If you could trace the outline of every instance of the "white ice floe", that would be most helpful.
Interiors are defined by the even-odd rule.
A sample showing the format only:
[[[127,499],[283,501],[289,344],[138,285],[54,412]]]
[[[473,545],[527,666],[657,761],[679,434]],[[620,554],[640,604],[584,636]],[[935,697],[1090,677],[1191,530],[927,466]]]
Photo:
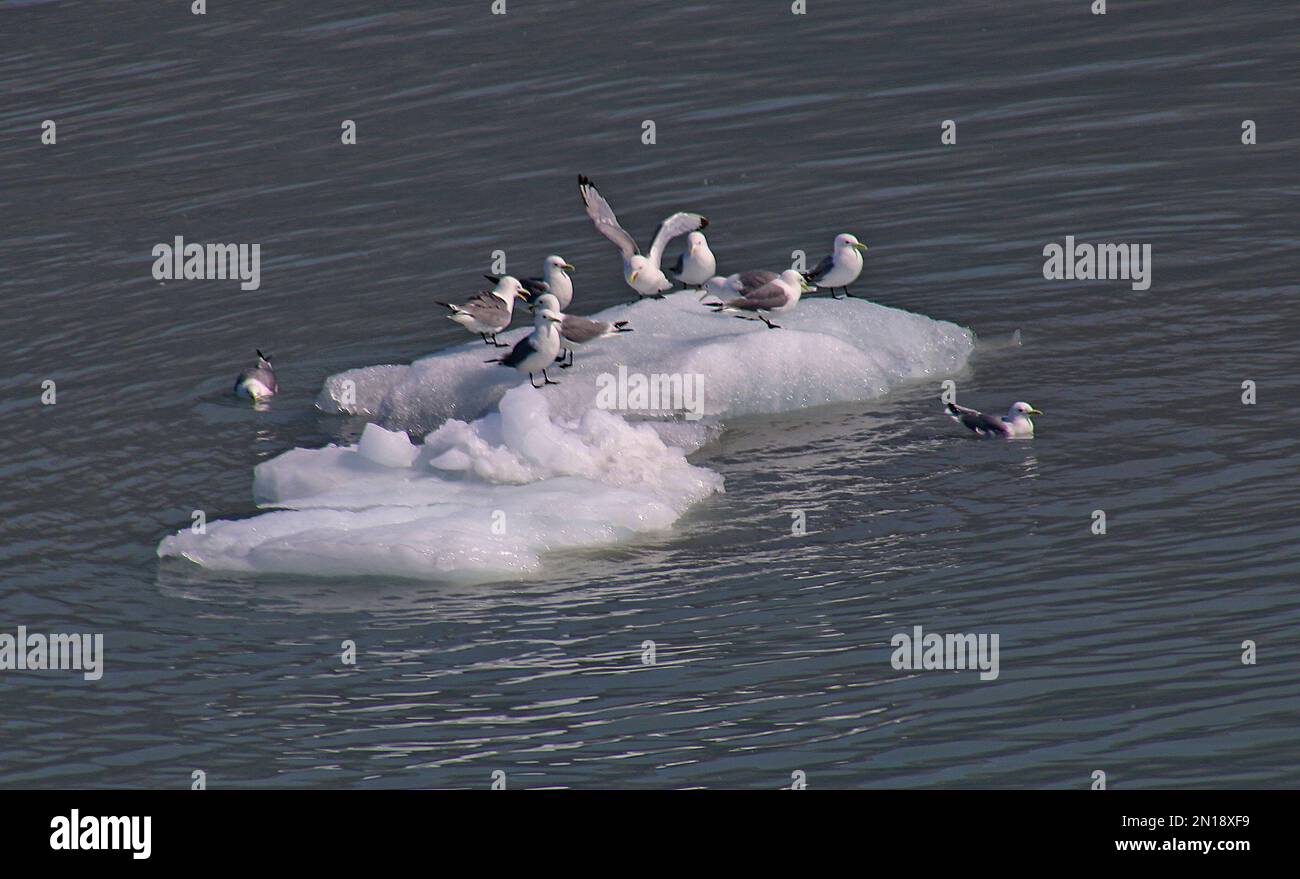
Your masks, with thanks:
[[[632,423],[613,413],[591,409],[575,422],[552,418],[545,393],[524,384],[505,394],[497,410],[472,423],[450,420],[416,447],[404,434],[369,424],[358,446],[292,450],[255,468],[254,494],[263,506],[281,508],[247,519],[209,522],[203,535],[184,530],[161,541],[158,555],[182,557],[214,569],[320,575],[382,575],[465,582],[522,578],[538,570],[542,552],[614,543],[643,532],[666,531],[692,504],[723,488],[721,475],[686,462],[687,449],[666,445],[652,425]],[[696,446],[709,435],[701,427],[695,431]]]
[[[945,377],[962,370],[975,342],[971,332],[954,324],[860,300],[807,299],[774,330],[726,314],[716,315],[699,303],[697,294],[682,291],[666,298],[610,308],[593,316],[603,321],[627,320],[636,331],[600,340],[578,350],[573,368],[550,373],[561,384],[544,388],[555,414],[574,419],[595,405],[600,373],[615,374],[620,363],[629,371],[650,374],[703,374],[705,414],[722,418],[784,412],[821,405],[879,398],[904,382]],[[338,373],[327,380],[316,403],[324,412],[363,416],[419,434],[432,430],[449,418],[472,420],[494,409],[503,392],[519,383],[517,374],[485,363],[484,346],[470,343],[423,358],[407,366],[375,366]],[[520,327],[501,337],[512,344],[528,332]]]
[[[962,327],[862,301],[809,301],[785,317],[779,330],[707,312],[691,292],[606,310],[598,318],[631,321],[637,331],[598,341],[581,349],[572,369],[552,372],[560,384],[537,389],[485,359],[485,348],[478,342],[427,357],[408,366],[377,366],[331,376],[317,401],[322,410],[372,416],[357,446],[292,450],[255,468],[254,495],[265,511],[248,519],[208,521],[204,535],[186,529],[161,541],[159,556],[184,558],[211,569],[331,576],[394,576],[461,583],[535,577],[547,552],[611,544],[670,529],[691,506],[723,488],[720,474],[687,462],[687,455],[717,434],[719,418],[781,412],[829,403],[873,399],[908,381],[940,379],[961,370],[973,348],[973,335]],[[617,373],[621,364],[629,373],[703,375],[704,422],[674,417],[653,420],[597,408],[597,375]],[[408,439],[407,430],[428,435],[418,444]]]

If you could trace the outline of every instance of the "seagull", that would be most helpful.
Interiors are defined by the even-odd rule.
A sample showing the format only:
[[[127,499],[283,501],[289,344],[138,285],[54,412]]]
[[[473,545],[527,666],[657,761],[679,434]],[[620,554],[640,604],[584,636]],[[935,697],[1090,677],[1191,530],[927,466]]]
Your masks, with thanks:
[[[579,174],[579,188],[588,214],[598,230],[618,247],[622,255],[625,281],[642,297],[662,298],[664,292],[672,288],[672,284],[661,269],[660,264],[666,246],[673,238],[707,227],[708,219],[699,214],[680,212],[673,214],[661,223],[655,233],[649,253],[643,256],[633,237],[622,228],[609,204],[599,193],[590,179]]]
[[[728,311],[753,311],[757,318],[750,318],[745,315],[736,315],[744,319],[758,319],[765,323],[769,329],[781,328],[766,318],[764,312],[782,313],[792,310],[798,303],[802,293],[813,290],[798,271],[791,269],[755,288],[744,290],[740,297],[706,304],[717,312]],[[730,287],[730,279],[710,279],[710,286],[715,289]],[[749,274],[757,277],[760,273],[743,273],[736,277],[739,284],[744,275]]]
[[[493,290],[479,293],[467,300],[465,304],[459,306],[443,302],[436,303],[447,308],[452,312],[448,318],[469,330],[480,335],[485,343],[501,347],[509,346],[496,340],[496,334],[508,327],[511,321],[515,298],[527,299],[523,286],[516,278],[507,275],[500,278]]]
[[[802,273],[806,279],[820,288],[829,288],[833,298],[842,298],[835,295],[835,289],[843,289],[846,298],[853,295],[848,292],[848,285],[857,279],[863,267],[862,252],[867,250],[867,246],[859,241],[853,234],[841,233],[835,237],[832,254],[825,257],[813,271]]]
[[[572,300],[573,292],[572,280],[566,272],[576,272],[575,267],[557,255],[550,255],[544,261],[542,278],[523,278],[521,283],[532,299],[545,293],[555,294],[559,304],[559,309],[567,308]],[[483,276],[494,283],[500,282],[500,276],[490,275]]]
[[[484,361],[513,368],[522,373],[527,372],[532,387],[541,388],[532,381],[534,373],[540,371],[546,384],[559,384],[547,377],[546,368],[556,361],[561,347],[559,327],[565,316],[557,310],[550,307],[543,307],[535,312],[533,332],[516,344],[510,352],[502,357]],[[552,294],[544,294],[544,299],[549,296],[552,304],[556,301]]]
[[[735,296],[743,296],[768,284],[780,277],[777,273],[763,270],[755,270],[733,274],[724,278],[720,276],[711,277],[703,283],[700,299],[710,294],[722,299]]]
[[[628,321],[620,321],[612,323],[567,314],[563,314],[559,329],[562,341],[560,351],[556,361],[561,363],[561,368],[570,368],[573,363],[573,349],[564,347],[562,343],[566,341],[574,345],[584,344],[597,339],[634,330],[627,326]],[[552,294],[543,294],[535,300],[534,309],[548,309],[559,312],[558,299]],[[568,362],[564,363],[566,355]]]
[[[688,288],[699,289],[716,272],[716,259],[709,248],[707,240],[702,232],[694,231],[687,234],[687,249],[680,255],[671,270],[677,277],[678,281]]]
[[[1041,416],[1045,414],[1025,402],[1015,402],[1010,406],[1007,415],[999,417],[986,415],[974,409],[959,406],[954,403],[947,403],[946,412],[953,420],[969,429],[981,438],[994,435],[1009,438],[1033,437],[1034,433],[1034,425],[1028,415]]]
[[[256,349],[257,361],[255,366],[241,372],[237,379],[233,392],[238,396],[250,398],[255,402],[260,402],[273,396],[279,391],[270,356]]]

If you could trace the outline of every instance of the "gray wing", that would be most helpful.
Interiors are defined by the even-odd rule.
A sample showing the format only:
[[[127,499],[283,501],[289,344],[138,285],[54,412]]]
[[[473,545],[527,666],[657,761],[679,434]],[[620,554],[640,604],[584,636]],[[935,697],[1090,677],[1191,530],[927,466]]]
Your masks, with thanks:
[[[258,367],[252,367],[241,372],[236,381],[235,387],[237,388],[245,381],[250,379],[258,381],[274,393],[277,391],[277,383],[274,373],[266,369]]]
[[[672,239],[708,226],[708,219],[697,213],[678,212],[665,219],[656,230],[648,256],[653,264],[659,265],[663,254],[668,244]]]
[[[992,433],[1002,434],[1007,430],[1003,421],[999,418],[987,415],[976,410],[950,403],[946,406],[948,414],[956,421],[974,432],[979,434]]]
[[[738,273],[737,278],[738,290],[744,295],[768,285],[780,276],[776,273],[764,270],[755,270]]]
[[[483,292],[473,297],[463,305],[458,307],[459,311],[469,314],[478,320],[486,324],[493,325],[503,322],[508,322],[510,313],[505,303],[498,297],[490,293]]]
[[[834,264],[833,254],[827,256],[811,271],[804,273],[804,278],[810,282],[814,283],[824,277],[833,268]]]
[[[625,260],[640,252],[633,238],[619,223],[616,216],[608,203],[599,193],[589,178],[579,174],[579,188],[587,213],[595,225],[597,230],[615,244],[620,250]]]
[[[499,362],[503,365],[511,367],[516,367],[526,358],[536,352],[531,334],[516,344],[514,348],[505,357],[501,358]]]
[[[676,275],[680,275],[684,268],[684,262],[686,255],[685,251],[683,251],[672,266],[670,270]]]
[[[778,308],[787,304],[789,300],[789,295],[782,285],[774,283],[769,283],[747,293],[738,301],[747,304],[743,307],[754,310]]]
[[[560,330],[563,338],[576,344],[582,344],[608,334],[612,327],[609,323],[571,315],[566,315],[561,324]]]

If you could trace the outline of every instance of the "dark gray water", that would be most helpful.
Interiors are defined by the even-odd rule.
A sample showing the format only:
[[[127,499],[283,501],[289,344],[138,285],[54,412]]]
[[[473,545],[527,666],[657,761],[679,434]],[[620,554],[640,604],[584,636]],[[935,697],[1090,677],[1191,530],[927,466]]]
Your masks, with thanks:
[[[271,1],[191,15],[186,4],[0,3],[3,417],[0,462],[0,631],[103,632],[106,672],[97,683],[70,672],[0,671],[0,784],[11,787],[188,786],[196,769],[214,786],[486,787],[499,769],[512,787],[783,787],[801,770],[811,786],[1089,786],[1097,769],[1116,787],[1300,785],[1300,530],[1295,519],[1297,362],[1298,14],[1292,3],[1115,3],[1095,17],[1086,3],[840,3],[811,0],[805,17],[778,3],[530,2],[402,5]],[[497,247],[532,265],[554,251],[582,267],[581,294],[593,310],[627,299],[613,252],[582,213],[573,180],[580,171],[599,179],[637,234],[682,205],[708,212],[715,251],[728,267],[783,266],[794,247],[820,254],[836,231],[852,230],[872,246],[858,292],[1001,340],[1020,328],[1022,348],[982,352],[959,380],[962,403],[992,409],[1023,398],[1048,411],[1033,442],[974,442],[941,416],[934,385],[871,402],[729,422],[724,436],[691,459],[724,475],[727,487],[660,537],[549,558],[542,577],[463,588],[412,581],[228,575],[154,555],[158,541],[203,508],[212,519],[253,515],[252,466],[293,447],[355,441],[364,422],[321,415],[312,404],[326,376],[356,366],[404,362],[464,340],[430,301],[473,288]],[[246,293],[229,281],[155,282],[150,249],[175,238],[261,243],[262,289]],[[1043,279],[1042,246],[1065,238],[1151,244],[1153,285]],[[895,671],[889,639],[917,624],[929,631],[999,633],[1001,673]],[[277,354],[283,395],[264,413],[228,400],[228,386],[255,346]],[[808,535],[791,536],[789,509],[807,510]],[[341,120],[357,121],[357,145],[340,144]],[[342,640],[357,641],[357,666],[339,662]],[[943,119],[957,121],[957,145],[939,143]],[[57,144],[40,144],[43,119],[57,121]],[[1093,510],[1107,511],[1108,534],[1091,533]],[[1242,120],[1257,122],[1258,143],[1242,145]],[[40,405],[44,380],[57,382],[57,404]],[[644,119],[657,122],[657,144],[640,143]],[[1242,641],[1257,642],[1258,664],[1242,664]],[[1258,403],[1241,403],[1244,380],[1257,382]],[[657,664],[641,663],[644,640],[656,642]]]

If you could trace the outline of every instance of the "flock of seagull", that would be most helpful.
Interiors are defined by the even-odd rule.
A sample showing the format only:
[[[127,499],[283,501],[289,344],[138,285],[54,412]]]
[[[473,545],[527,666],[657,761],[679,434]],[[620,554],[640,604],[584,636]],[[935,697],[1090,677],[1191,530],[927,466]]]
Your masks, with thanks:
[[[684,288],[701,291],[700,299],[714,311],[764,323],[769,329],[780,329],[767,315],[787,313],[795,308],[803,294],[821,288],[835,298],[852,297],[849,287],[861,274],[866,246],[850,233],[837,234],[831,251],[813,270],[805,272],[753,270],[718,276],[716,260],[702,231],[710,221],[700,213],[676,212],[661,222],[646,254],[619,222],[613,209],[589,178],[579,175],[579,191],[587,213],[597,230],[617,247],[622,258],[624,280],[640,299],[661,299],[675,284],[661,265],[669,242],[685,234],[687,246],[668,270]],[[527,376],[534,389],[557,383],[546,372],[557,363],[562,370],[573,366],[573,347],[632,330],[627,321],[605,322],[566,313],[575,296],[572,277],[575,267],[556,254],[544,259],[541,277],[520,279],[507,275],[485,275],[495,286],[460,303],[437,302],[449,311],[448,318],[494,347],[507,348],[496,336],[510,326],[516,301],[527,302],[533,313],[534,330],[504,355],[484,362],[510,367]],[[1015,402],[1005,416],[991,416],[949,402],[945,413],[978,436],[1032,437],[1031,415],[1043,414],[1028,403]],[[256,364],[239,375],[235,393],[261,402],[279,391],[270,357],[258,350]],[[540,372],[542,385],[535,383]]]
[[[716,298],[705,304],[716,312],[734,313],[738,317],[761,321],[770,329],[780,329],[767,315],[792,311],[802,295],[819,287],[849,296],[848,287],[862,273],[864,245],[852,234],[839,234],[830,253],[810,272],[745,271],[725,277],[716,274],[717,262],[702,231],[710,221],[700,213],[676,212],[661,222],[646,253],[619,222],[613,209],[589,178],[579,175],[579,193],[594,227],[617,247],[622,258],[624,280],[640,299],[660,299],[677,283]],[[506,347],[496,337],[510,325],[516,301],[528,302],[534,313],[534,330],[503,356],[487,360],[526,373],[535,389],[554,383],[546,371],[557,361],[562,369],[573,365],[574,346],[632,330],[625,321],[610,323],[567,314],[573,296],[572,265],[558,255],[545,258],[541,277],[520,280],[510,276],[485,275],[495,286],[458,304],[438,302],[449,311],[448,318],[491,345]],[[672,240],[685,235],[686,247],[667,271],[662,267],[666,250]]]

